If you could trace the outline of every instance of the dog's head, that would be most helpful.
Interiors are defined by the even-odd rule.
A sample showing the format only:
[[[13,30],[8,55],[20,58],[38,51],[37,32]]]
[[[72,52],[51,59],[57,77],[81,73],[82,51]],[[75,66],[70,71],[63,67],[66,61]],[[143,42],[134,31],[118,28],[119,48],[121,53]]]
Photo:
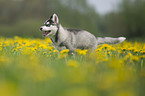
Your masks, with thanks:
[[[45,37],[51,37],[55,35],[58,30],[59,26],[59,20],[57,15],[55,14],[53,14],[49,19],[45,21],[44,26],[42,26],[41,25],[40,30],[44,32],[43,35]]]

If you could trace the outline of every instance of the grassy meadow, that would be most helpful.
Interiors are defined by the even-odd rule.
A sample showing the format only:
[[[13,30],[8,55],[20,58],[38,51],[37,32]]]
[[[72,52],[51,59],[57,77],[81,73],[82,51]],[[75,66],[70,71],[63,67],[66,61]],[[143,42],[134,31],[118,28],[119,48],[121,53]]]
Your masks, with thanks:
[[[145,43],[137,42],[132,42],[126,41],[120,44],[110,45],[105,44],[103,45],[99,45],[94,53],[89,53],[88,50],[81,50],[77,49],[75,55],[73,56],[68,55],[69,50],[63,50],[59,53],[53,48],[50,38],[41,39],[37,39],[23,38],[17,37],[11,38],[5,38],[1,37],[0,40],[0,96],[145,96],[145,52]]]

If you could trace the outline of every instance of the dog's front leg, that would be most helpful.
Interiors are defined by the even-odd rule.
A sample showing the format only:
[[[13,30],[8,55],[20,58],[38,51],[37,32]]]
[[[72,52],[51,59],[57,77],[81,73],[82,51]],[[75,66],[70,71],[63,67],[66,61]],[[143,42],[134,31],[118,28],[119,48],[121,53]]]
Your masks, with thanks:
[[[67,48],[64,46],[61,47],[55,47],[55,50],[56,48],[59,52]]]
[[[73,47],[72,44],[68,43],[67,45],[66,43],[66,48],[69,49],[69,54],[72,55],[74,54],[72,53],[74,53],[76,48]]]

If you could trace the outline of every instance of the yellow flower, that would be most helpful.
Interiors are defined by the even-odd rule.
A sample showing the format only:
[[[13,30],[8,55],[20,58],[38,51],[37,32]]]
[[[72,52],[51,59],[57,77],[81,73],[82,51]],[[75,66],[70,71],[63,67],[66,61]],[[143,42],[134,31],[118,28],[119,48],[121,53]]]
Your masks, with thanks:
[[[130,53],[128,53],[128,56],[132,56],[132,54]]]
[[[48,50],[51,51],[55,48],[53,47],[48,47]]]
[[[145,58],[145,55],[142,55],[138,57],[142,58],[141,59]]]
[[[30,55],[34,53],[36,51],[32,49],[34,48],[29,47],[24,47],[22,50],[22,54]]]
[[[126,51],[128,49],[124,48],[121,48],[122,51]]]
[[[144,54],[145,54],[145,51],[142,51],[139,53]]]
[[[103,50],[101,48],[97,48],[96,51],[97,52],[99,52]]]
[[[47,45],[43,44],[42,44],[38,46],[41,48],[46,49],[49,47]]]
[[[126,62],[129,58],[129,56],[127,55],[123,58],[123,62],[124,60]]]
[[[65,58],[69,55],[67,54],[60,54],[58,58],[60,59]]]
[[[64,49],[66,50],[62,50],[60,53],[59,58],[58,56],[59,59],[66,58],[68,55],[69,49]]]
[[[14,36],[14,39],[17,40],[22,39],[18,36]]]
[[[53,50],[54,53],[57,53],[59,51],[57,50]]]
[[[44,55],[48,53],[47,52],[43,52]]]
[[[139,57],[137,56],[131,56],[131,58],[130,56],[131,60],[138,62],[139,61]]]
[[[110,50],[111,51],[115,51],[117,49],[114,47],[110,47],[109,51]]]
[[[134,53],[139,53],[139,50],[134,50]]]
[[[128,48],[129,51],[134,51],[136,49],[133,47]]]
[[[76,52],[80,55],[87,55],[85,54],[89,51],[88,50],[84,50],[76,49]]]
[[[78,66],[78,62],[74,60],[70,60],[67,62],[68,66],[74,67],[77,67]]]
[[[52,44],[51,39],[49,38],[45,38],[45,41],[48,43]]]
[[[110,47],[108,44],[103,44],[102,47],[106,49]]]
[[[65,49],[61,51],[60,54],[68,53],[69,51],[69,49]]]

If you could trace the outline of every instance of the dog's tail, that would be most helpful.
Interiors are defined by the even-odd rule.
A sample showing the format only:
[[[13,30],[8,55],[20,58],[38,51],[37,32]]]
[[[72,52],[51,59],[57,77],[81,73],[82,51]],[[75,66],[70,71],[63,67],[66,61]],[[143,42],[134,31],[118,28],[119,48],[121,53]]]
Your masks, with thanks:
[[[115,38],[107,37],[101,38],[103,37],[99,37],[97,38],[97,42],[98,46],[100,44],[115,44],[123,42],[126,38],[125,37],[121,37]]]

